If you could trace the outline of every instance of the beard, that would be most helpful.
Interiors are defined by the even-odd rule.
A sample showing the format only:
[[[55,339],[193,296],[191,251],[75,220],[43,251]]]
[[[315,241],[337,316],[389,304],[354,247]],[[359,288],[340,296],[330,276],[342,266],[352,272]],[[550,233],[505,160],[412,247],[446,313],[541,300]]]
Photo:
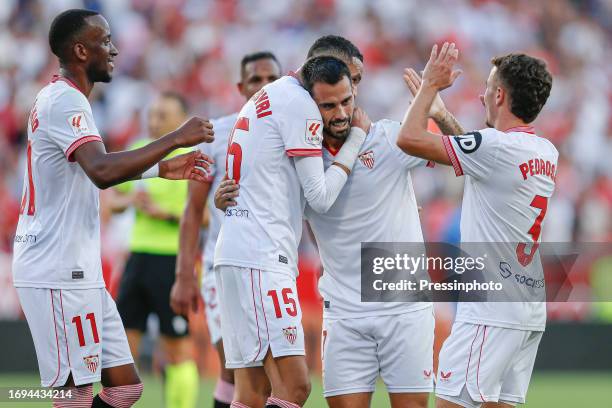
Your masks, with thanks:
[[[325,134],[332,138],[340,140],[346,140],[350,133],[351,128],[350,126],[350,122],[347,118],[346,120],[331,121],[324,129]],[[345,130],[340,131],[336,131],[332,130],[332,125],[342,125],[346,123],[349,125]]]
[[[92,65],[90,65],[87,70],[87,76],[89,80],[93,83],[97,82],[101,82],[106,83],[111,82],[112,78],[112,74],[108,69],[104,69],[98,68]]]

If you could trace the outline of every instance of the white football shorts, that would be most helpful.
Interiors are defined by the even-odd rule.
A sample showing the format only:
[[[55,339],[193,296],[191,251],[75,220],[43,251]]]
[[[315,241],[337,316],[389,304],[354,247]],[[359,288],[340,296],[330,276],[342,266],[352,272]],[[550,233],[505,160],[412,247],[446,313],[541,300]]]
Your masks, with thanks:
[[[436,396],[463,406],[473,408],[481,407],[484,402],[502,402],[512,405],[524,403],[533,369],[537,351],[543,332],[522,330],[459,322],[454,322],[450,335],[444,343],[439,356],[439,366],[436,387]]]
[[[114,301],[105,288],[87,289],[51,289],[18,287],[17,293],[31,332],[37,356],[42,387],[63,387],[71,373],[76,386],[100,381],[102,369],[133,363],[125,331]]]
[[[433,391],[433,352],[435,319],[432,306],[403,314],[341,319],[324,319],[322,337],[323,381],[325,397],[356,393],[374,392],[378,375],[382,377],[389,393],[428,393]]]
[[[206,270],[203,276],[202,281],[201,291],[205,307],[205,315],[211,343],[214,345],[221,341],[222,336],[221,327],[221,314],[219,304],[219,299],[215,274],[212,268],[210,270]]]
[[[291,275],[243,267],[221,265],[215,268],[221,311],[221,327],[227,369],[261,366],[269,348],[273,357],[296,355],[305,355],[304,346],[304,335],[301,322],[302,314],[298,298],[295,277]]]

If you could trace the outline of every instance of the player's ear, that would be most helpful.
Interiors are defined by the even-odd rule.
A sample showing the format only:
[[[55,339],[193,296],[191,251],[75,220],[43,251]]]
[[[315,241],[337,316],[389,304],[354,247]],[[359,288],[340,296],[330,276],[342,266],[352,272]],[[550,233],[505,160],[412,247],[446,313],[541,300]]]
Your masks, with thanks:
[[[497,106],[501,106],[504,102],[506,98],[506,92],[502,87],[498,86],[496,89],[496,98],[495,96],[496,104]]]
[[[87,60],[88,54],[86,47],[81,43],[77,42],[73,45],[73,46],[72,50],[78,61],[82,61],[83,62]]]
[[[239,83],[236,83],[237,88],[240,93],[240,94],[244,95],[243,91],[244,87],[242,82],[237,82]]]

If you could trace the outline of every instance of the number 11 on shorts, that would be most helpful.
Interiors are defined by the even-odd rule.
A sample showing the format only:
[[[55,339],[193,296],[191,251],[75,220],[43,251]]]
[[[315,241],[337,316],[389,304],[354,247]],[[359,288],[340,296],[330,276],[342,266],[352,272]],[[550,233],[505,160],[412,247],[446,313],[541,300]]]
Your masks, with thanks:
[[[81,317],[82,316],[78,315],[72,318],[72,322],[76,327],[80,347],[85,347],[85,341],[82,324]],[[94,343],[99,343],[99,339],[95,317],[94,313],[88,313],[86,316],[86,320],[89,320],[92,332]]]

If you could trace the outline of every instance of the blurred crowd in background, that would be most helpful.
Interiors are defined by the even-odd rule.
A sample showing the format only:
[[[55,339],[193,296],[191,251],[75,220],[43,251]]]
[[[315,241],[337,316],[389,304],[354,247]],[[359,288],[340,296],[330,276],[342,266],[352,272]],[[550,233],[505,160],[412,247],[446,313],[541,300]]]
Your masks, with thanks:
[[[56,59],[50,52],[47,40],[48,26],[55,15],[66,8],[83,7],[98,10],[108,19],[119,54],[111,84],[97,84],[90,98],[96,122],[109,151],[123,149],[135,140],[146,136],[146,107],[158,92],[167,90],[180,91],[189,101],[192,114],[212,118],[235,112],[244,102],[235,85],[239,77],[239,61],[244,54],[265,49],[275,52],[285,72],[299,68],[312,42],[322,34],[341,34],[358,45],[365,58],[365,74],[356,100],[374,121],[384,118],[401,120],[411,98],[401,76],[405,66],[422,69],[433,43],[453,40],[460,50],[461,77],[442,97],[466,129],[484,128],[484,111],[478,97],[483,92],[493,56],[515,51],[525,52],[545,59],[555,78],[551,97],[535,124],[536,132],[554,142],[560,152],[556,192],[548,207],[543,236],[545,241],[611,242],[612,233],[612,2],[605,0],[441,0],[437,1],[417,0],[242,0],[1,0],[0,5],[0,293],[0,317],[18,317],[20,312],[10,279],[11,247],[17,220],[24,173],[27,116],[37,93],[59,69]],[[459,241],[459,213],[463,180],[455,178],[452,168],[417,169],[412,176],[427,241]],[[104,208],[104,191],[102,197],[104,267],[110,287],[121,274],[126,253],[129,216],[113,216]],[[303,286],[314,290],[319,269],[314,246],[302,244]],[[598,318],[591,305],[548,307],[553,319],[583,319]],[[612,260],[597,264],[611,272]],[[585,270],[588,282],[589,266]]]

